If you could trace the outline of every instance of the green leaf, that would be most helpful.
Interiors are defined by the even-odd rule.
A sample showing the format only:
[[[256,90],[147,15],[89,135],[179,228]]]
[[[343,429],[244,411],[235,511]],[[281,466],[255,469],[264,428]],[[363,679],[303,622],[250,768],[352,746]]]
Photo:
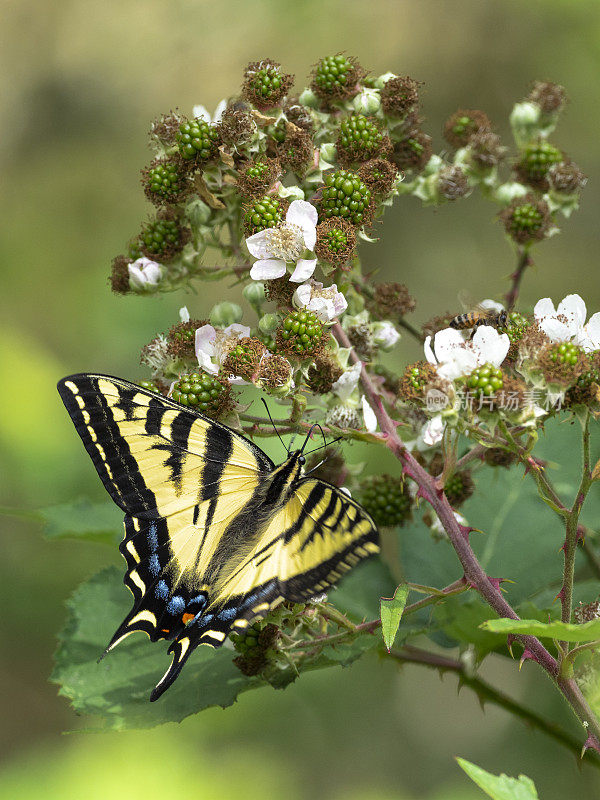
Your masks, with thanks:
[[[548,638],[571,642],[588,642],[600,640],[600,619],[581,624],[570,624],[557,621],[546,623],[531,619],[512,620],[503,618],[488,620],[479,626],[483,629],[494,633],[531,635],[540,638]]]
[[[539,800],[536,788],[532,780],[525,775],[521,775],[516,779],[503,774],[496,776],[484,770],[478,766],[462,758],[457,758],[457,763],[466,773],[487,795],[495,800]]]
[[[443,602],[436,605],[433,611],[434,620],[444,633],[453,640],[451,645],[468,643],[474,646],[477,660],[481,661],[487,654],[496,650],[506,653],[506,637],[482,630],[481,626],[489,617],[490,610],[486,603],[477,597],[472,597],[466,600],[461,597],[449,598]]]
[[[42,509],[38,512],[39,518],[43,523],[43,532],[47,539],[85,539],[113,544],[119,543],[123,534],[123,512],[111,501],[93,503],[84,497],[70,503],[53,506]]]
[[[114,566],[100,572],[78,588],[68,602],[69,617],[59,639],[52,680],[61,685],[60,694],[68,697],[77,712],[100,717],[95,729],[103,730],[152,727],[166,722],[177,721],[211,706],[229,707],[241,692],[263,686],[267,683],[261,677],[245,677],[233,663],[234,652],[226,645],[216,650],[202,645],[195,651],[176,682],[156,703],[149,703],[149,694],[170,663],[165,642],[152,643],[142,634],[133,634],[98,663],[99,659],[112,635],[130,608],[131,596],[123,584],[121,571]],[[324,647],[319,655],[301,665],[301,672],[339,665],[345,667],[380,642],[378,635],[362,635],[345,643]],[[269,675],[269,682],[282,689],[298,677],[295,670],[282,669],[280,675]]]
[[[398,629],[409,593],[409,588],[408,584],[400,584],[395,591],[393,597],[389,598],[382,597],[380,602],[381,624],[382,633],[386,648],[389,652],[393,646]]]

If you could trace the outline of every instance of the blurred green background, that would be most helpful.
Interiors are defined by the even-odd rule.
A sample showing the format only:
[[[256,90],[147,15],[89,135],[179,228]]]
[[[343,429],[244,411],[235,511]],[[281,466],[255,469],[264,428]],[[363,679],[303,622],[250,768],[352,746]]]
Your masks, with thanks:
[[[149,158],[145,134],[153,117],[178,106],[186,114],[196,102],[213,109],[222,97],[236,92],[246,62],[270,56],[296,75],[299,89],[318,57],[345,49],[375,74],[389,70],[421,80],[425,126],[440,150],[442,121],[457,107],[484,108],[508,141],[508,112],[536,77],[565,84],[571,99],[554,138],[590,176],[580,212],[564,225],[560,236],[536,248],[536,265],[525,278],[523,302],[579,291],[592,311],[600,308],[597,268],[600,153],[598,146],[599,108],[600,5],[596,2],[564,0],[447,0],[314,0],[245,2],[192,0],[55,0],[51,3],[3,1],[0,58],[1,265],[0,355],[4,389],[0,394],[1,505],[30,509],[83,496],[101,500],[103,491],[53,388],[58,378],[73,371],[96,370],[131,378],[142,377],[138,351],[156,332],[169,328],[184,302],[200,317],[224,290],[220,284],[202,288],[202,298],[179,293],[159,299],[113,297],[106,286],[109,264],[149,212],[139,184],[139,170]],[[64,621],[64,600],[80,581],[105,564],[119,562],[118,554],[96,544],[45,543],[33,521],[1,518],[0,571],[1,622],[0,795],[13,798],[177,797],[182,791],[204,798],[273,797],[358,800],[481,798],[451,759],[459,754],[494,772],[525,773],[535,780],[541,799],[600,796],[600,772],[579,768],[567,752],[493,708],[482,711],[466,690],[457,698],[456,679],[366,659],[347,671],[310,674],[281,694],[267,689],[245,695],[230,710],[212,709],[198,717],[154,731],[96,735],[76,732],[84,726],[48,681],[56,632]],[[475,197],[437,210],[423,209],[415,199],[403,199],[386,216],[380,243],[363,247],[366,267],[381,268],[380,275],[406,282],[418,300],[418,322],[451,308],[461,287],[480,297],[501,296],[514,261],[491,206]],[[530,666],[517,677],[514,663],[489,659],[482,674],[550,716],[568,721],[567,711]],[[417,352],[407,343],[401,359],[411,359]]]

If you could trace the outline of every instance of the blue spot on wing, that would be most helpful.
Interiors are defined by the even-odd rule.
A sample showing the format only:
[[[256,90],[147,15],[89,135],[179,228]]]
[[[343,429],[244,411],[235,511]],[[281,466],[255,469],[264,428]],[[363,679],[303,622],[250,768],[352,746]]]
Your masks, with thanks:
[[[161,570],[160,562],[158,556],[155,554],[150,557],[148,564],[148,568],[150,572],[154,577],[158,576]]]
[[[181,613],[185,610],[186,605],[184,599],[178,595],[174,595],[171,599],[167,605],[166,609],[169,614],[175,615]]]
[[[224,609],[218,614],[218,618],[225,621],[236,617],[238,609],[234,608],[227,608],[229,609]]]
[[[167,584],[164,580],[160,580],[156,585],[154,591],[155,595],[158,599],[165,600],[169,597],[169,588]]]
[[[148,544],[151,551],[156,551],[158,548],[158,534],[157,527],[155,522],[150,522],[148,529],[147,540],[148,538]]]

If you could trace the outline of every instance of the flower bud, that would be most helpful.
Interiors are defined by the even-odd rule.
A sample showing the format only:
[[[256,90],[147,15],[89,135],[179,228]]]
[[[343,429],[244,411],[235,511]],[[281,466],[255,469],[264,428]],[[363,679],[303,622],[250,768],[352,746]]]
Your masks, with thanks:
[[[305,88],[300,95],[299,100],[300,104],[312,108],[318,108],[319,104],[319,100],[313,91],[309,88]]]
[[[499,185],[495,191],[494,196],[497,201],[503,205],[508,205],[515,199],[523,196],[528,193],[528,189],[520,183],[511,181]]]
[[[280,183],[277,189],[277,195],[282,198],[286,199],[290,199],[291,201],[298,200],[304,200],[305,195],[303,190],[299,186],[295,185],[290,186],[286,187]]]
[[[243,314],[241,307],[235,303],[227,301],[223,301],[212,308],[209,316],[211,324],[216,327],[226,327],[230,325],[241,321]]]
[[[131,288],[135,291],[141,292],[150,291],[157,287],[161,282],[164,276],[163,269],[160,264],[146,257],[143,257],[128,265],[129,279]]]
[[[200,198],[196,197],[187,204],[185,213],[192,227],[196,230],[199,226],[208,224],[211,217],[212,212],[209,206],[203,201]]]
[[[387,321],[376,322],[372,324],[373,341],[376,346],[385,351],[391,350],[400,338],[400,335],[392,323],[386,320]]]
[[[542,135],[540,123],[541,109],[536,103],[528,101],[524,101],[514,105],[509,119],[515,141],[518,147],[523,147],[528,143]]]
[[[321,145],[320,150],[320,158],[327,162],[333,163],[336,159],[336,145],[332,142],[328,142]]]
[[[365,115],[369,115],[376,114],[381,107],[381,99],[379,93],[376,89],[364,88],[359,94],[354,97],[352,103],[354,110],[358,113]]]
[[[258,326],[261,332],[265,334],[269,334],[274,332],[278,328],[281,321],[279,315],[272,313],[268,313],[263,315],[259,321]]]
[[[264,284],[258,281],[254,281],[243,288],[242,293],[244,297],[259,315],[262,304],[265,300]]]
[[[374,84],[375,88],[382,89],[385,84],[389,80],[398,77],[394,73],[390,72],[386,72],[375,79]]]

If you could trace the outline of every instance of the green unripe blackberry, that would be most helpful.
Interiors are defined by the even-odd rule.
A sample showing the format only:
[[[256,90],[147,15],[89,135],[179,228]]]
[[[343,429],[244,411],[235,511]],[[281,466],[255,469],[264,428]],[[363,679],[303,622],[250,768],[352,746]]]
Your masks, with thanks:
[[[203,413],[214,412],[222,408],[228,396],[229,388],[216,377],[203,372],[201,373],[196,372],[181,376],[174,385],[171,394],[172,399],[181,404]]]
[[[322,198],[320,202],[320,221],[333,217],[341,217],[358,226],[367,221],[372,193],[356,173],[344,169],[326,174],[324,178],[325,185],[322,191]]]
[[[251,235],[267,228],[275,227],[280,223],[284,221],[286,208],[282,200],[274,196],[266,195],[254,202],[245,209],[244,220],[244,224],[247,234]]]
[[[356,114],[342,120],[336,144],[339,158],[342,162],[366,161],[378,155],[384,155],[386,150],[390,150],[389,140],[384,135],[374,121],[361,114]]]
[[[320,60],[313,71],[311,87],[315,94],[324,99],[341,99],[349,97],[354,93],[356,85],[365,72],[355,60],[342,54],[332,55]]]
[[[282,325],[277,331],[276,339],[278,350],[302,356],[313,354],[318,349],[324,334],[324,328],[313,311],[294,311],[284,319]]]
[[[185,231],[181,228],[178,219],[165,215],[149,222],[143,227],[139,238],[141,251],[149,258],[169,258],[182,249],[188,238]]]
[[[521,244],[543,239],[552,225],[549,207],[545,201],[538,199],[531,194],[515,200],[505,209],[501,212],[500,217],[504,224],[506,230],[513,240]]]
[[[147,168],[142,171],[142,181],[145,193],[149,200],[157,205],[162,205],[166,202],[176,202],[182,198],[187,188],[186,167],[180,159],[158,159]]]
[[[179,131],[176,138],[180,154],[185,159],[197,158],[200,160],[207,161],[215,155],[217,150],[218,132],[216,128],[210,125],[207,121],[202,118],[195,118],[195,119],[183,122],[179,127]]]
[[[142,254],[139,237],[130,241],[127,247],[127,256],[134,261],[140,258]]]
[[[271,132],[271,138],[275,141],[280,144],[284,142],[286,138],[286,131],[285,122],[282,118],[273,128]]]
[[[467,499],[471,496],[474,490],[474,483],[468,470],[458,471],[448,478],[444,486],[444,491],[449,502],[454,508],[458,507]]]
[[[498,391],[502,389],[504,384],[502,370],[489,363],[488,363],[473,371],[467,380],[467,387],[477,395],[493,396]]]
[[[366,478],[361,489],[360,500],[367,513],[371,516],[378,526],[385,527],[390,527],[403,525],[410,518],[412,502],[405,483],[402,479],[383,474]]]
[[[581,357],[583,351],[577,346],[571,343],[564,342],[554,346],[551,350],[549,357],[552,362],[559,364],[576,365]]]
[[[417,365],[414,365],[407,370],[407,380],[416,392],[422,392],[429,379],[429,377],[425,371]]]
[[[518,173],[523,177],[534,182],[544,179],[551,167],[555,164],[560,163],[563,159],[563,155],[561,151],[545,140],[540,140],[527,145],[518,164]]]
[[[150,391],[159,393],[160,390],[157,384],[152,380],[143,380],[145,381],[140,381],[138,385],[142,388]]]
[[[581,388],[585,388],[589,387],[593,383],[600,384],[600,370],[596,367],[592,367],[591,369],[583,373],[577,380],[576,385]]]
[[[251,62],[247,67],[244,74],[244,81],[242,87],[242,97],[259,108],[270,108],[276,105],[281,101],[293,84],[294,77],[282,71],[279,64],[268,59],[257,62]]]
[[[485,113],[479,110],[475,109],[468,110],[460,109],[451,116],[446,122],[444,128],[444,136],[448,142],[456,148],[463,147],[467,145],[472,136],[483,130],[491,130],[491,122]]]
[[[243,337],[228,351],[223,363],[223,370],[224,374],[228,374],[243,378],[246,380],[252,380],[256,373],[262,358],[265,353],[265,348],[261,340],[254,337]]]
[[[328,250],[334,253],[344,252],[348,245],[348,238],[345,232],[338,228],[334,228],[327,232],[324,238],[324,242]]]
[[[400,397],[407,401],[421,404],[425,395],[426,387],[435,384],[437,377],[435,369],[432,365],[425,361],[420,361],[407,366],[401,379],[397,390]]]

